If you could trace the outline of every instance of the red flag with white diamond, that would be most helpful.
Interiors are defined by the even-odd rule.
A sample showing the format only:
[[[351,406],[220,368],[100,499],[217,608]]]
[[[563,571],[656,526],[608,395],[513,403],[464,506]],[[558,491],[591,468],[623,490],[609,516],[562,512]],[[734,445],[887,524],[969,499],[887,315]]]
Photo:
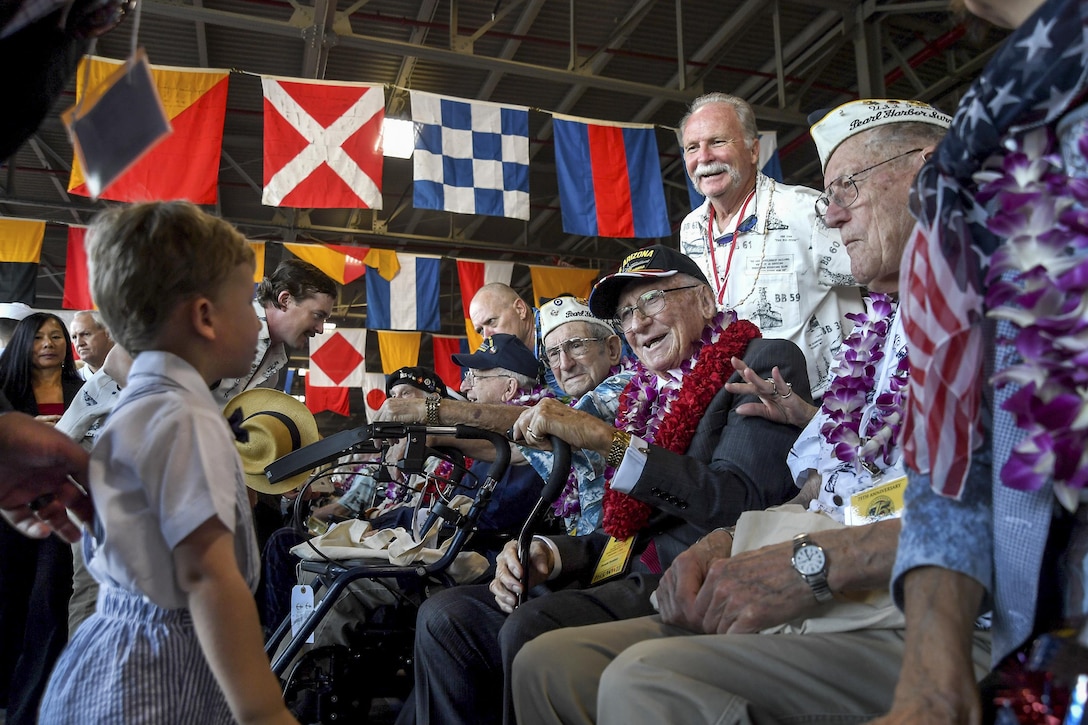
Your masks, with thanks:
[[[362,387],[365,379],[365,363],[366,329],[346,329],[340,328],[321,335],[310,338],[310,352],[309,383],[314,386],[329,387]]]

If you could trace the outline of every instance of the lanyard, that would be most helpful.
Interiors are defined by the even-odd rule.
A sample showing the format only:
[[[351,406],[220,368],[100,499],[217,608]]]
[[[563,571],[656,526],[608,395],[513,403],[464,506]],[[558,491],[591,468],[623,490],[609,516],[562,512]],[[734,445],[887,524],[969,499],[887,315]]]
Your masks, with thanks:
[[[737,221],[732,234],[732,241],[726,263],[724,276],[719,275],[715,249],[714,224],[714,204],[709,205],[707,242],[709,255],[714,275],[715,283],[718,287],[717,301],[719,306],[722,305],[728,281],[733,255],[735,251],[739,227],[744,223],[746,210],[754,197],[755,189],[753,188],[746,198],[737,217]]]

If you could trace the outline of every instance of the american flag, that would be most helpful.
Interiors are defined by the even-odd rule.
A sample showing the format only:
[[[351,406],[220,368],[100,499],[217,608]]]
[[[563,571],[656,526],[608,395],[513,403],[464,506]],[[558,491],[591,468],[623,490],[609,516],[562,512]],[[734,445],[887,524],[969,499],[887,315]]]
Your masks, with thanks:
[[[975,176],[994,157],[1008,152],[1003,140],[1039,126],[1053,127],[1070,108],[1082,103],[1088,90],[1088,67],[1083,60],[1088,44],[1088,0],[1049,0],[1009,37],[962,100],[947,136],[917,178],[912,206],[917,222],[900,275],[901,311],[910,346],[911,374],[902,438],[905,458],[912,469],[931,475],[933,489],[946,496],[960,498],[973,452],[981,442],[979,416],[983,387],[984,278],[990,256],[1003,241],[986,228],[987,210],[974,198],[978,188]]]

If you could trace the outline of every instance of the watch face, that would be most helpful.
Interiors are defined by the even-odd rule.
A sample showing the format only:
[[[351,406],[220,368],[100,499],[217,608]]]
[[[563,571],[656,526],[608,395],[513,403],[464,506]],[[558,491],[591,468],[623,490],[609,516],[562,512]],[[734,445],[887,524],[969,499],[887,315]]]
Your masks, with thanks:
[[[808,576],[814,575],[822,572],[825,566],[825,556],[823,551],[820,547],[813,545],[806,545],[799,549],[794,555],[793,559],[795,568],[803,575]]]

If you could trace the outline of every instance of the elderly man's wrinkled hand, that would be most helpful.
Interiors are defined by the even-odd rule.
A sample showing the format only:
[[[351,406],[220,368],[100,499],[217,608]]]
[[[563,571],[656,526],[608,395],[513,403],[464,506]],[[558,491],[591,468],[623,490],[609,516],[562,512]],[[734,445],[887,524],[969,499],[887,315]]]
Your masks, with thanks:
[[[553,435],[567,442],[574,449],[582,448],[606,452],[611,444],[614,428],[595,416],[576,410],[552,398],[546,398],[522,413],[512,427],[510,432],[513,441],[523,441],[531,446],[547,450],[551,448],[548,437]]]
[[[416,398],[388,398],[375,415],[373,422],[423,423],[426,419],[426,410],[424,400]]]
[[[753,633],[818,611],[819,606],[809,586],[792,566],[792,543],[786,542],[716,560],[709,566],[705,580],[691,609],[691,616],[701,616],[701,624],[697,630],[708,634]]]
[[[738,414],[762,417],[775,422],[789,424],[801,428],[807,425],[818,409],[806,401],[801,396],[793,394],[792,387],[783,377],[777,365],[773,368],[771,378],[763,379],[740,359],[734,357],[732,361],[735,371],[740,374],[745,382],[730,382],[725,385],[726,389],[735,395],[745,395],[758,396],[760,402],[743,403],[737,407]]]
[[[518,595],[522,592],[521,576],[522,568],[518,558],[516,541],[508,541],[496,559],[496,574],[489,587],[501,610],[507,613],[512,613],[516,607]],[[551,550],[541,542],[534,540],[530,545],[530,575],[529,584],[530,588],[546,580],[555,566]]]
[[[725,531],[714,531],[679,555],[665,572],[656,593],[659,612],[664,622],[698,632],[702,631],[703,612],[696,609],[696,598],[703,584],[711,564],[718,559],[730,557],[732,535]]]

